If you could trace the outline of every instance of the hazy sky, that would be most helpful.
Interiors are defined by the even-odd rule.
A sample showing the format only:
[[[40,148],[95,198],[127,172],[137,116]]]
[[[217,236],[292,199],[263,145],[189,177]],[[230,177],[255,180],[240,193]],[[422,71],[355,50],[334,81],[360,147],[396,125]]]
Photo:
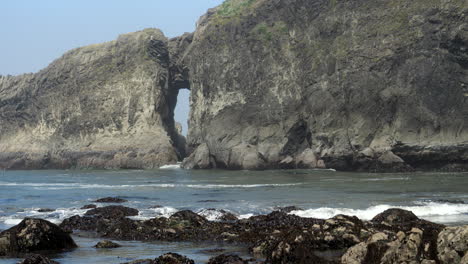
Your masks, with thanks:
[[[2,2],[0,20],[0,75],[15,75],[30,72],[35,72],[45,67],[68,50],[81,46],[113,40],[120,34],[139,30],[150,27],[160,28],[169,38],[194,30],[196,21],[206,10],[223,2],[223,0],[100,0],[12,0]],[[186,118],[188,110],[188,93],[182,90],[176,113],[176,120],[183,123],[186,132]]]

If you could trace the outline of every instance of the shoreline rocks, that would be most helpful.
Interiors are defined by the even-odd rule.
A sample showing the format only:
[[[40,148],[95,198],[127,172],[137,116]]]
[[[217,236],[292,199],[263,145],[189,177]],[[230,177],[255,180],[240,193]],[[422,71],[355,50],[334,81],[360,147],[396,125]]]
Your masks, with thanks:
[[[0,256],[12,256],[39,251],[55,251],[57,252],[76,248],[77,246],[69,234],[64,231],[56,225],[45,220],[30,218],[25,218],[21,223],[11,228],[0,233]]]
[[[124,203],[129,201],[118,197],[106,197],[104,198],[97,199],[97,200],[93,202],[102,203]]]
[[[329,219],[304,218],[286,213],[297,207],[285,207],[266,215],[253,216],[247,219],[223,221],[209,221],[204,217],[188,210],[178,212],[168,218],[162,217],[143,221],[129,219],[123,216],[119,218],[108,218],[112,215],[90,215],[82,217],[72,217],[73,221],[65,220],[63,224],[70,230],[77,229],[96,232],[98,236],[112,239],[125,240],[158,241],[189,242],[205,241],[244,244],[252,254],[262,256],[266,259],[266,263],[277,264],[312,263],[348,264],[365,263],[420,263],[429,264],[433,261],[439,261],[439,255],[448,258],[460,249],[450,248],[447,244],[448,237],[459,237],[458,241],[463,241],[465,229],[445,229],[445,226],[420,219],[411,212],[400,209],[389,209],[377,215],[370,221],[363,221],[354,216],[338,215]],[[233,263],[246,263],[245,260],[236,259]],[[457,236],[448,234],[451,232],[459,234]],[[447,234],[441,231],[446,230]]]
[[[34,254],[27,256],[25,259],[17,263],[20,264],[59,264],[59,262],[52,260],[51,260],[47,257],[38,254]]]
[[[60,226],[70,232],[74,230],[95,232],[99,238],[122,240],[189,242],[216,242],[231,243],[245,246],[252,255],[264,258],[265,262],[260,260],[246,259],[230,255],[219,255],[210,259],[210,264],[239,264],[258,263],[281,264],[311,263],[324,264],[362,264],[367,263],[386,264],[401,263],[424,264],[465,264],[468,257],[468,226],[448,227],[421,219],[409,211],[398,209],[389,209],[377,215],[371,221],[364,221],[354,216],[340,215],[327,219],[304,218],[286,213],[286,212],[297,207],[285,207],[266,215],[260,215],[241,220],[211,221],[189,210],[180,211],[167,218],[163,217],[146,220],[133,220],[126,217],[139,211],[121,206],[110,206],[91,210],[96,210],[84,216],[74,216],[64,220]],[[69,245],[64,248],[57,248],[58,243],[40,242],[59,232],[56,241],[66,238],[71,239],[64,231],[46,221],[37,219],[25,219],[22,223],[0,234],[0,254],[11,247],[6,241],[12,241],[9,234],[36,234],[35,245],[31,245],[27,248],[21,244],[7,254],[26,253],[38,250],[62,250],[77,247],[72,240],[65,240]],[[143,260],[134,263],[171,263],[192,264],[191,260],[174,253],[167,253],[154,260]],[[120,246],[110,241],[104,240],[97,244],[96,248],[114,248]],[[48,230],[54,230],[50,236]],[[23,241],[15,237],[14,241]],[[30,231],[30,229],[46,231]],[[47,235],[41,235],[47,231]]]
[[[108,249],[117,248],[121,247],[121,245],[111,241],[107,240],[104,240],[99,242],[93,247],[101,249]]]

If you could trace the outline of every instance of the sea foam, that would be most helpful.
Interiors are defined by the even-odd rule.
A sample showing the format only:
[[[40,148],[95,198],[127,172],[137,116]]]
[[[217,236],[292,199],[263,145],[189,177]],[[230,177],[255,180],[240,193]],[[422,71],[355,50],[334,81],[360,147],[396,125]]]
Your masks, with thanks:
[[[337,208],[324,207],[312,209],[293,211],[289,214],[293,214],[301,217],[325,219],[331,218],[337,215],[341,214],[355,216],[363,220],[370,220],[379,213],[391,208],[397,208],[412,211],[417,216],[424,219],[440,222],[457,222],[468,218],[468,204],[454,204],[448,203],[426,202],[421,202],[411,206],[398,206],[383,204],[369,207],[365,209]]]

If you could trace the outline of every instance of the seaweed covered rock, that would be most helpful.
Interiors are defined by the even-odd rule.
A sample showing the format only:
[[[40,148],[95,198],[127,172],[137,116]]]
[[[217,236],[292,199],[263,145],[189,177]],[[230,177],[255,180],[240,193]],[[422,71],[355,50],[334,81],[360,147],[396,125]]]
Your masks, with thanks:
[[[44,256],[37,254],[34,254],[27,256],[25,259],[17,263],[20,264],[59,264],[59,262],[54,261]]]
[[[138,215],[139,211],[137,209],[121,206],[107,206],[105,207],[95,208],[90,210],[85,213],[86,216],[98,216],[110,219],[115,218],[120,218],[126,216],[134,216]]]
[[[118,248],[122,246],[121,245],[111,241],[107,240],[104,240],[99,242],[93,247],[97,248],[106,249]]]
[[[84,216],[76,215],[66,219],[59,226],[64,230],[68,232],[72,232],[74,230],[97,231],[100,228],[107,228],[112,224],[116,224],[123,220],[128,216],[135,216],[139,214],[139,212],[137,209],[121,206],[107,206],[105,207],[95,208],[87,211]]]
[[[208,262],[208,264],[247,264],[248,262],[243,260],[242,258],[236,255],[227,255],[223,254],[216,257],[211,258]]]
[[[27,253],[39,251],[61,251],[76,248],[77,246],[69,234],[65,232],[56,225],[45,220],[29,218],[25,218],[21,223],[11,228],[0,233],[0,256],[14,256],[23,253]]]
[[[123,203],[128,202],[127,200],[117,197],[104,197],[106,198],[101,198],[96,200],[95,202],[102,203]]]
[[[153,263],[156,264],[195,264],[195,262],[193,260],[189,259],[186,257],[176,253],[167,253],[163,255],[162,255],[155,259]]]

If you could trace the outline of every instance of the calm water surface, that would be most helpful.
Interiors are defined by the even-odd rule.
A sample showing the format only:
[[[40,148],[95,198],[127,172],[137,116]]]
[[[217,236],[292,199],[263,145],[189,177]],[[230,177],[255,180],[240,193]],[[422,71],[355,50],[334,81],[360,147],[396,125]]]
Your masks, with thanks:
[[[337,214],[355,215],[363,219],[369,219],[388,208],[397,207],[411,210],[421,218],[450,225],[459,224],[468,224],[468,173],[369,174],[336,172],[321,170],[267,171],[258,172],[246,171],[189,171],[177,169],[147,171],[12,171],[0,172],[0,230],[9,228],[28,216],[43,218],[59,224],[63,219],[78,214],[84,214],[87,210],[78,209],[96,199],[108,196],[118,196],[129,201],[123,205],[140,209],[140,214],[136,219],[146,219],[163,216],[169,216],[179,210],[189,209],[197,212],[208,208],[227,209],[244,218],[254,215],[271,212],[275,207],[295,205],[303,209],[292,213],[305,217],[329,218]],[[120,242],[127,247],[111,250],[97,250],[92,247],[99,239],[74,237],[81,248],[55,257],[63,263],[119,263],[142,257],[153,258],[168,251],[177,252],[191,257],[199,263],[204,263],[209,257],[202,249],[223,247],[229,252],[235,252],[246,255],[241,249],[224,245],[198,245],[183,243],[156,243]],[[52,208],[55,212],[39,213],[39,208]],[[0,259],[0,264],[13,263],[18,260]],[[152,209],[148,208],[159,204],[162,208]],[[210,219],[214,215],[205,215]]]

